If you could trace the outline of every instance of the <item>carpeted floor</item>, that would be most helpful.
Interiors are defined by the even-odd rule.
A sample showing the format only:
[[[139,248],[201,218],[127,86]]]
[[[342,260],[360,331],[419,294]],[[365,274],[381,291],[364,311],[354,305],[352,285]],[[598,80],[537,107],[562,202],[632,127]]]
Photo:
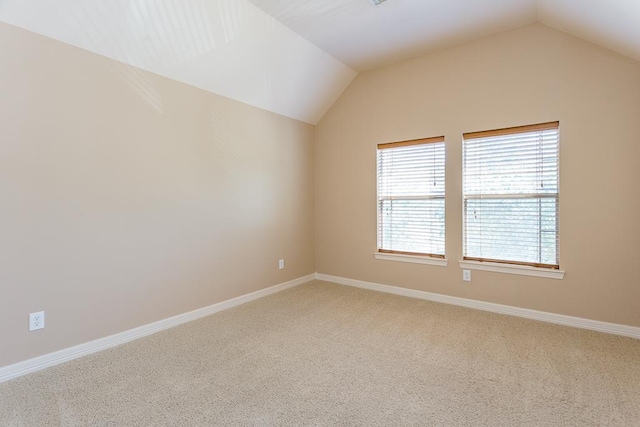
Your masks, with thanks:
[[[0,426],[132,426],[285,425],[556,426],[640,426],[640,341],[636,340],[336,285],[316,281],[84,358],[0,384]]]

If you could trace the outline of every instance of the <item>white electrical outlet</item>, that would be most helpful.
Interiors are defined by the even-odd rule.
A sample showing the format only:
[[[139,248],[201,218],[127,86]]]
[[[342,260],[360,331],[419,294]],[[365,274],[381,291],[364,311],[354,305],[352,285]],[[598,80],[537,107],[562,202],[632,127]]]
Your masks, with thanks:
[[[278,265],[279,269],[284,269],[284,259],[280,259]]]
[[[33,331],[37,330],[42,329],[45,327],[45,314],[44,310],[39,312],[29,313],[29,331]]]
[[[469,270],[463,270],[463,281],[471,281],[471,271]]]

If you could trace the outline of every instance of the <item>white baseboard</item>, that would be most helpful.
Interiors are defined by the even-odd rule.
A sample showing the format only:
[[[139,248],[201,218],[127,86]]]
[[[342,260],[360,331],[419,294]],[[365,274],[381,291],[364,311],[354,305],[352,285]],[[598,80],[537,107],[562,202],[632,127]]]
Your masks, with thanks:
[[[316,279],[339,284],[371,290],[403,296],[470,308],[475,309],[520,317],[562,325],[585,329],[633,338],[640,339],[640,327],[636,327],[598,321],[563,315],[504,305],[433,293],[392,286],[316,273]]]
[[[37,371],[113,347],[225,310],[288,289],[315,279],[355,287],[403,296],[525,318],[634,338],[640,340],[640,327],[634,327],[515,307],[421,291],[375,283],[315,273],[287,282],[199,309],[106,337],[0,368],[0,383]]]
[[[110,348],[198,319],[285,290],[315,279],[315,273],[303,277],[251,293],[231,299],[189,312],[178,315],[116,334],[78,345],[40,356],[0,368],[0,383],[24,375]]]

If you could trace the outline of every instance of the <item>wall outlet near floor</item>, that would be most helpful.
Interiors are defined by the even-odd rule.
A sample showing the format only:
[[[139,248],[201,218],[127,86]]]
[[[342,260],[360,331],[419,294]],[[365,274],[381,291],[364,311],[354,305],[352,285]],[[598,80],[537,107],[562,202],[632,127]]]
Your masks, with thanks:
[[[280,259],[278,263],[279,270],[280,269],[284,269],[284,259]]]
[[[42,329],[45,327],[45,314],[44,310],[39,312],[29,313],[29,331],[33,331],[37,330]]]
[[[471,281],[471,270],[463,270],[463,281]]]

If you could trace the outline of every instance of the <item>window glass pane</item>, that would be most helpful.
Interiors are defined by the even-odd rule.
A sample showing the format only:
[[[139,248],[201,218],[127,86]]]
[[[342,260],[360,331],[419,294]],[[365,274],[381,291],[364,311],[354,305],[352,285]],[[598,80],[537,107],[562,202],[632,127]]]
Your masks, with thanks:
[[[528,198],[526,199],[470,199],[465,202],[466,244],[466,256],[476,258],[556,265],[556,256],[557,202],[555,198]]]
[[[444,202],[444,198],[425,200],[379,200],[380,217],[379,234],[379,248],[391,250],[417,253],[434,254],[444,254]]]

